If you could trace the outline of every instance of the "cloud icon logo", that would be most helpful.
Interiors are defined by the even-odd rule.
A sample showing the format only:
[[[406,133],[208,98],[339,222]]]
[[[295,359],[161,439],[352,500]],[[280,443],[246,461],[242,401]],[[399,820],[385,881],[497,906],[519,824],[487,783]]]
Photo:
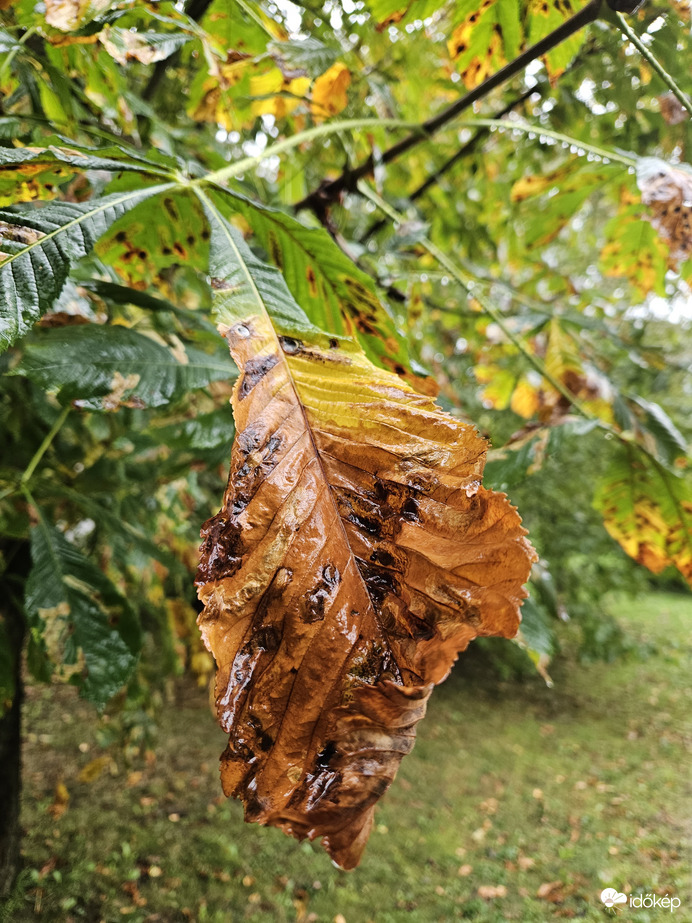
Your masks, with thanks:
[[[626,894],[618,892],[615,888],[607,888],[602,891],[600,896],[602,901],[606,907],[612,907],[617,904],[623,904],[627,902]]]

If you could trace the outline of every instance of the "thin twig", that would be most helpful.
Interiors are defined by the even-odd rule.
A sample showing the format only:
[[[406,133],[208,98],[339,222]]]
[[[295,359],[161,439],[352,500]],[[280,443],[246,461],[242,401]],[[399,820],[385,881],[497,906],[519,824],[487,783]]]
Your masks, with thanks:
[[[674,79],[663,67],[658,60],[631,28],[622,14],[616,11],[614,14],[620,29],[666,84],[687,112],[692,116],[692,101],[678,85]]]
[[[44,439],[23,473],[20,480],[22,487],[28,483],[43,456],[50,446],[64,423],[72,406],[68,404],[61,412],[54,423],[51,429]]]

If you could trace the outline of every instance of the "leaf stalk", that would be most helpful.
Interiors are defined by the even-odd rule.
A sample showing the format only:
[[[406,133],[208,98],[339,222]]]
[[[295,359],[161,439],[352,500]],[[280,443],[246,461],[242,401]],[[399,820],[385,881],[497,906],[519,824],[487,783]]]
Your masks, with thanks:
[[[678,85],[674,79],[663,67],[651,51],[631,28],[622,13],[615,11],[614,16],[620,29],[630,42],[661,78],[692,118],[692,101]]]
[[[71,407],[68,403],[63,409],[39,447],[20,478],[20,485],[22,490],[26,493],[26,484],[29,482],[41,460],[65,422],[70,411]]]

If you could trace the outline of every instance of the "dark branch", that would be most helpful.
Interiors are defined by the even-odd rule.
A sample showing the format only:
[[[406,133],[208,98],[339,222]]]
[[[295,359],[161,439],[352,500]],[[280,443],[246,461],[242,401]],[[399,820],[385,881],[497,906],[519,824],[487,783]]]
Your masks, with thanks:
[[[420,198],[433,186],[439,182],[441,178],[461,160],[473,153],[479,144],[491,132],[487,126],[478,130],[475,135],[450,157],[430,176],[415,189],[408,197],[409,201],[413,202]],[[494,119],[500,119],[527,100],[530,96],[537,92],[536,88],[531,88],[510,103],[492,117]],[[364,243],[389,223],[387,218],[380,218],[373,223],[360,238],[360,244]]]
[[[157,62],[149,80],[142,92],[142,98],[148,102],[153,98],[165,74],[168,67],[173,67],[178,62],[180,55],[179,50],[176,50],[166,59]],[[190,0],[185,11],[188,17],[196,22],[200,21],[213,0]]]
[[[441,128],[479,100],[524,69],[529,63],[545,54],[580,29],[597,19],[602,5],[602,0],[591,0],[584,8],[548,35],[525,51],[478,86],[433,117],[422,123],[420,127],[384,152],[377,162],[386,165],[433,135]],[[348,168],[336,179],[323,182],[318,188],[294,206],[296,212],[310,207],[322,222],[325,211],[345,193],[355,191],[359,181],[373,172],[375,165],[375,158],[371,155],[360,165],[352,169]]]

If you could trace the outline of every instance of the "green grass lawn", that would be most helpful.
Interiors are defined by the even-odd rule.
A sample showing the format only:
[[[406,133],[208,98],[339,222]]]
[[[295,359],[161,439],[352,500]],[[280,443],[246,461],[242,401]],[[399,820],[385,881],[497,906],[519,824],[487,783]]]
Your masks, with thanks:
[[[691,596],[658,595],[613,603],[610,607],[645,653],[609,663],[578,664],[567,645],[551,670],[556,686],[549,690],[538,676],[502,682],[477,659],[459,662],[451,678],[435,692],[415,748],[377,812],[376,825],[360,868],[348,874],[335,869],[318,845],[293,841],[278,831],[244,824],[239,804],[227,802],[219,791],[217,760],[226,740],[211,715],[206,693],[183,681],[163,711],[152,751],[134,757],[109,740],[107,720],[100,720],[67,688],[31,687],[26,712],[24,827],[26,868],[6,916],[10,921],[171,921],[299,921],[303,923],[381,923],[468,920],[496,923],[573,919],[601,922],[614,915],[598,899],[608,885],[626,893],[678,896],[683,903],[679,911],[621,909],[616,915],[627,921],[692,920],[685,819],[689,815],[690,657]]]

